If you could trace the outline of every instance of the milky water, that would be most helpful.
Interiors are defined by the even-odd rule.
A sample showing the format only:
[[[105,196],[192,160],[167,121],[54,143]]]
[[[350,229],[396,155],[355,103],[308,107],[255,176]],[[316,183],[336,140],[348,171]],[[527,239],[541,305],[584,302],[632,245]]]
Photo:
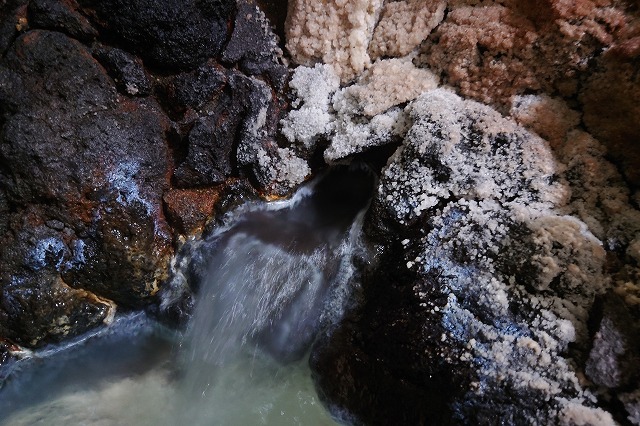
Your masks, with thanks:
[[[316,394],[308,366],[308,352],[316,333],[339,317],[344,306],[352,271],[351,258],[358,246],[358,236],[364,207],[370,194],[371,180],[367,173],[342,170],[305,189],[290,201],[271,204],[255,204],[229,217],[219,230],[193,245],[191,267],[199,271],[197,283],[190,283],[197,291],[195,309],[186,330],[180,332],[166,328],[142,313],[120,315],[109,328],[81,338],[65,347],[48,348],[19,363],[0,390],[0,425],[187,425],[336,425]]]

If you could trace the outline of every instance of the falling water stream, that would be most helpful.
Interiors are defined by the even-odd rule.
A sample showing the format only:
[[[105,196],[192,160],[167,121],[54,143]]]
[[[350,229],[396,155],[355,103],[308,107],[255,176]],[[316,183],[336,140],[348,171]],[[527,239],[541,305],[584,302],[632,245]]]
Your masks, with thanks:
[[[0,387],[0,425],[334,425],[334,421],[317,398],[308,367],[309,349],[318,331],[339,318],[348,295],[354,249],[359,249],[358,241],[363,213],[374,185],[367,169],[341,167],[298,191],[291,200],[251,205],[228,215],[227,220],[210,235],[193,243],[187,261],[191,281],[187,290],[195,293],[195,308],[185,331],[168,329],[142,313],[123,314],[108,328],[76,340],[65,346],[47,348],[20,362]]]

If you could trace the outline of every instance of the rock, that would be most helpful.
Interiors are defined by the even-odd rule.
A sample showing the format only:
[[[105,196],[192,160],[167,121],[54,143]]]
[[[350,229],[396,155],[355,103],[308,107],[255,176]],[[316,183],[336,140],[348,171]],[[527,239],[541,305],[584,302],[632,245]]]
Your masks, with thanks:
[[[410,126],[401,145],[383,170],[381,180],[365,225],[366,237],[378,255],[361,280],[365,301],[312,351],[312,368],[322,396],[331,407],[354,413],[356,422],[376,424],[399,415],[403,423],[464,423],[493,424],[498,417],[508,424],[590,422],[596,424],[614,424],[611,415],[593,405],[594,396],[580,384],[577,373],[563,355],[570,344],[583,348],[588,342],[587,316],[595,297],[607,290],[603,271],[605,251],[583,222],[562,213],[570,194],[547,143],[491,108],[463,99],[441,88],[426,92],[407,107]]]
[[[580,122],[580,114],[576,111],[571,109],[560,99],[556,98],[552,98],[547,95],[522,95],[524,96],[513,96],[510,114],[519,124],[536,133],[549,142],[552,149],[556,149],[563,145],[567,137],[568,132],[578,126]]]
[[[83,12],[91,17],[92,21],[114,38],[141,56],[148,65],[161,69],[192,69],[202,64],[209,58],[217,55],[227,37],[227,22],[234,8],[232,0],[207,0],[203,1],[189,0],[177,2],[170,0],[153,1],[149,0],[136,0],[124,2],[120,0],[78,0]]]
[[[129,307],[141,307],[151,302],[166,269],[166,263],[172,252],[170,231],[163,217],[162,194],[169,177],[168,152],[165,136],[169,129],[168,120],[153,101],[146,102],[119,97],[111,80],[86,47],[58,32],[34,30],[19,37],[0,63],[0,96],[3,142],[0,148],[2,188],[11,207],[10,225],[0,257],[3,300],[12,302],[0,309],[8,328],[0,332],[28,345],[40,344],[76,334],[102,323],[110,311],[108,299]]]
[[[364,74],[357,83],[340,90],[338,78],[329,65],[317,65],[313,68],[297,67],[289,84],[296,98],[292,104],[295,109],[291,110],[281,122],[283,134],[303,156],[313,152],[319,148],[326,148],[323,154],[325,162],[332,164],[373,147],[388,144],[398,140],[407,130],[406,114],[400,109],[392,107],[411,99],[435,84],[434,78],[429,72],[417,69],[408,61],[395,60],[381,61],[373,65],[372,69]],[[389,91],[398,80],[395,72],[400,70],[408,82],[398,94]]]
[[[614,389],[627,387],[628,385],[637,384],[640,374],[640,323],[635,321],[624,300],[614,294],[609,294],[603,301],[602,316],[593,339],[592,347],[587,360],[585,371],[589,379],[593,381],[596,385]]]
[[[93,49],[93,54],[104,67],[115,81],[118,88],[122,93],[133,96],[137,95],[144,96],[151,94],[152,85],[149,77],[145,71],[141,60],[133,55],[122,50],[105,46],[99,46]]]
[[[533,92],[558,93],[566,98],[576,94],[579,73],[585,71],[589,60],[602,48],[611,44],[614,32],[624,24],[624,10],[608,7],[609,3],[599,4],[588,1],[580,2],[573,7],[561,1],[550,0],[545,2],[545,7],[541,8],[539,2],[492,2],[482,7],[474,7],[467,1],[449,3],[449,12],[444,20],[428,38],[422,47],[424,54],[423,61],[435,72],[443,75],[443,81],[453,86],[464,96],[504,108],[512,95],[521,95],[526,91]]]
[[[636,391],[624,394],[620,398],[628,414],[628,419],[632,424],[636,425],[640,425],[640,389],[636,390]]]
[[[596,62],[597,68],[586,80],[584,87],[579,95],[584,111],[584,121],[588,130],[602,143],[607,147],[609,155],[620,165],[627,180],[634,185],[640,185],[640,142],[640,133],[636,124],[636,118],[640,112],[640,106],[636,100],[640,94],[640,78],[633,63],[640,55],[640,48],[627,51],[622,43],[605,54]]]
[[[231,114],[228,108],[237,106],[233,104],[222,104],[218,112],[221,115],[202,118],[196,121],[187,138],[188,145],[186,158],[178,167],[175,172],[175,177],[179,185],[192,187],[211,185],[223,182],[232,172],[232,161],[234,145],[234,136],[242,116]]]
[[[393,107],[415,99],[422,93],[436,88],[439,84],[438,77],[427,70],[416,68],[409,59],[389,59],[377,61],[366,71],[361,75],[356,84],[347,87],[342,90],[338,99],[334,99],[334,107],[342,102],[349,104],[350,112],[364,115],[368,117],[373,117]]]
[[[320,338],[312,348],[310,366],[320,397],[342,421],[354,424],[388,424],[390,419],[401,424],[447,424],[454,414],[448,402],[458,397],[475,377],[474,372],[460,360],[462,349],[441,338],[444,330],[434,310],[447,304],[447,300],[435,282],[417,280],[414,285],[428,293],[427,304],[419,303],[409,283],[416,279],[401,263],[392,258],[396,255],[391,251],[380,263],[386,265],[364,276],[363,305],[343,319],[337,329]]]
[[[27,29],[28,24],[27,15],[27,6],[28,0],[7,0],[0,3],[0,16],[2,19],[0,22],[0,56],[4,54],[19,33]]]
[[[233,32],[229,41],[222,54],[222,60],[231,63],[237,63],[242,71],[248,75],[266,75],[277,90],[283,89],[288,73],[287,67],[281,61],[282,55],[276,35],[272,31],[270,22],[252,0],[239,0],[237,4],[237,9]]]
[[[331,99],[333,95],[340,87],[339,77],[333,72],[332,66],[319,64],[312,68],[300,66],[295,70],[289,83],[290,88],[296,99],[291,103],[293,108],[282,121],[282,134],[292,143],[296,142],[308,150],[313,149],[319,138],[331,135],[335,128],[335,116],[331,110]]]
[[[81,290],[76,290],[67,286],[60,278],[45,272],[30,275],[26,277],[16,276],[10,285],[2,287],[2,307],[0,311],[0,333],[23,345],[30,347],[37,347],[47,343],[58,342],[74,336],[107,322],[113,317],[115,308],[112,304],[106,301],[96,298],[94,294]]]
[[[294,0],[288,3],[289,8],[285,28],[287,41],[286,46],[289,52],[296,63],[307,66],[312,66],[316,63],[321,62],[331,65],[343,84],[351,81],[370,65],[370,60],[367,49],[376,22],[382,6],[382,0],[348,0],[340,4],[326,3],[320,9],[314,0]]]
[[[440,0],[402,0],[400,1],[385,2],[380,17],[369,46],[369,53],[373,59],[390,56],[395,57],[407,55],[419,46],[429,35],[434,28],[443,20],[447,2]]]
[[[220,188],[212,188],[210,189],[199,189],[183,190],[177,189],[168,191],[164,196],[164,201],[168,216],[172,223],[181,233],[191,235],[204,226],[207,220],[213,216],[215,204],[219,201]]]
[[[179,74],[173,79],[172,86],[172,91],[170,95],[170,102],[176,104],[182,108],[200,109],[206,103],[212,100],[217,93],[227,84],[227,77],[224,71],[214,66],[208,64],[200,67],[193,71]],[[222,107],[233,108],[224,103]],[[226,99],[226,101],[234,101],[231,99]]]
[[[74,38],[83,41],[89,42],[98,36],[98,32],[89,22],[84,16],[77,11],[77,5],[75,1],[55,0],[35,0],[29,2],[28,14],[29,23],[31,28],[40,28],[50,30],[61,31]]]
[[[233,75],[230,79],[230,86],[236,93],[241,94],[245,97],[246,112],[241,125],[237,153],[237,162],[240,167],[246,169],[264,192],[276,196],[283,196],[289,194],[311,174],[311,169],[306,161],[289,148],[282,148],[277,144],[276,137],[277,126],[281,116],[282,106],[269,87],[263,82],[254,78],[248,78],[241,75]]]

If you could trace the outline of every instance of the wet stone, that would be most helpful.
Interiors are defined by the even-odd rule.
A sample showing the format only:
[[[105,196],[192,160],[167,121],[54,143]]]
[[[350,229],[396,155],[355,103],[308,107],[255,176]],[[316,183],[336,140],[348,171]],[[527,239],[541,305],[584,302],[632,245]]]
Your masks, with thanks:
[[[76,10],[77,6],[74,1],[54,0],[34,0],[29,2],[29,23],[32,28],[39,28],[60,31],[65,33],[74,38],[84,41],[90,41],[96,38],[98,34],[97,30],[93,27],[85,17]]]
[[[231,0],[206,1],[189,0],[177,2],[172,0],[135,0],[131,1],[115,0],[79,0],[82,10],[92,17],[94,22],[122,44],[130,47],[143,57],[147,64],[155,67],[169,69],[191,69],[205,62],[208,57],[216,56],[227,37],[227,22],[233,9]]]
[[[214,65],[206,64],[190,72],[180,74],[174,78],[172,83],[173,89],[170,99],[172,103],[174,103],[183,108],[200,109],[206,102],[211,101],[215,94],[225,86],[227,78],[225,72]]]
[[[178,230],[184,234],[193,234],[197,229],[201,228],[214,213],[214,207],[219,199],[220,188],[212,188],[208,189],[185,189],[187,190],[175,189],[167,192],[164,196],[164,200],[168,215],[171,222]]]
[[[141,60],[133,55],[120,49],[104,46],[100,46],[93,49],[94,55],[107,70],[109,75],[113,77],[119,90],[123,93],[134,96],[134,95],[145,96],[150,94],[152,87],[150,79],[145,71]]]
[[[238,1],[236,17],[234,23],[234,30],[228,43],[222,55],[222,60],[231,63],[238,63],[241,70],[248,75],[267,75],[277,90],[281,90],[286,82],[288,71],[286,66],[281,63],[278,53],[280,52],[277,36],[273,33],[270,22],[252,0],[242,0]]]

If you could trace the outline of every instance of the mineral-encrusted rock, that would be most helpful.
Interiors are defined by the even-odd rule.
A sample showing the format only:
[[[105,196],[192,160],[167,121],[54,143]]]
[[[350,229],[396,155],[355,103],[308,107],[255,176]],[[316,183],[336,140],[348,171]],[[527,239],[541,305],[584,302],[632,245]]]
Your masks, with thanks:
[[[406,114],[398,106],[416,97],[424,91],[435,88],[437,84],[437,78],[428,71],[416,68],[408,59],[391,59],[376,62],[356,83],[339,90],[339,80],[329,65],[317,65],[313,68],[297,67],[290,84],[297,98],[292,105],[295,109],[289,112],[282,121],[282,133],[301,152],[313,151],[322,146],[321,141],[328,141],[329,145],[323,152],[324,159],[329,164],[340,161],[374,147],[397,141],[407,130]]]
[[[227,37],[227,21],[234,10],[234,3],[230,0],[207,0],[203,1],[189,0],[177,2],[170,0],[135,0],[131,1],[113,0],[78,0],[83,12],[91,17],[93,22],[124,46],[128,47],[141,55],[148,64],[158,68],[171,69],[191,69],[202,64],[209,58],[218,54]]]
[[[237,161],[239,166],[249,169],[258,186],[268,193],[281,196],[288,194],[298,185],[305,181],[311,175],[311,170],[306,160],[302,158],[289,148],[281,148],[275,139],[275,133],[281,116],[278,102],[269,86],[262,81],[240,75],[235,75],[230,78],[230,85],[235,92],[242,93],[247,99],[245,116],[239,128],[239,132],[237,152]]]
[[[276,89],[280,90],[284,87],[288,73],[287,67],[282,64],[282,53],[279,48],[277,38],[271,29],[271,25],[262,11],[251,1],[238,1],[233,33],[222,54],[222,60],[231,63],[237,63],[242,71],[249,75],[257,75],[266,74]]]
[[[637,100],[640,95],[640,77],[638,71],[637,62],[640,57],[640,34],[634,38],[620,43],[607,52],[598,60],[596,71],[587,78],[585,86],[580,95],[584,110],[584,121],[589,131],[601,142],[606,146],[611,157],[621,164],[626,178],[634,185],[640,185],[640,127],[636,124],[640,111],[640,104]]]
[[[342,82],[348,82],[356,77],[370,65],[370,60],[367,48],[373,34],[373,30],[382,6],[382,0],[349,0],[339,3],[324,0],[319,2],[315,0],[293,0],[288,3],[289,7],[286,24],[287,49],[297,63],[308,66],[312,66],[319,61],[333,66]]]
[[[352,411],[361,422],[376,424],[396,411],[397,395],[406,395],[411,387],[423,405],[400,411],[415,413],[409,423],[469,422],[491,424],[497,417],[510,424],[533,422],[570,424],[584,419],[601,424],[614,424],[610,414],[594,407],[594,397],[583,388],[571,363],[563,356],[570,342],[585,347],[588,337],[586,322],[593,299],[607,288],[603,272],[605,253],[599,240],[588,231],[587,225],[562,213],[570,194],[546,142],[489,108],[440,89],[422,95],[408,107],[412,124],[402,144],[383,171],[381,183],[368,218],[366,235],[377,248],[379,263],[363,277],[365,303],[313,350],[312,365],[327,402]],[[407,351],[417,358],[413,362],[397,363]],[[377,383],[366,376],[373,370],[382,372]],[[381,332],[391,326],[399,327],[397,332]],[[436,407],[424,408],[430,400],[437,401]],[[452,384],[444,389],[440,382]]]
[[[571,3],[551,1],[546,2],[544,7],[538,2],[487,2],[480,7],[475,7],[471,1],[451,2],[446,18],[434,31],[423,45],[424,61],[433,70],[442,74],[445,82],[457,88],[462,95],[491,104],[506,105],[512,95],[522,94],[526,91],[541,91],[569,96],[576,95],[579,73],[585,71],[588,61],[596,56],[599,50],[612,42],[614,33],[625,24],[624,10],[611,7],[611,2],[597,3],[586,1]]]
[[[633,425],[640,425],[640,389],[636,390],[636,391],[624,394],[620,398],[623,403],[628,415],[627,418]]]
[[[410,53],[415,49],[428,37],[431,32],[444,18],[447,2],[442,0],[402,0],[398,1],[388,1],[384,4],[379,21],[375,29],[369,48],[369,53],[373,59],[392,56],[393,57],[404,56]]]
[[[86,47],[60,33],[37,30],[26,33],[15,42],[0,65],[0,102],[2,106],[3,142],[0,146],[0,157],[3,163],[2,186],[12,207],[10,231],[4,238],[0,254],[3,301],[1,311],[6,317],[2,334],[29,345],[79,332],[97,324],[107,317],[106,305],[88,291],[126,306],[142,306],[151,300],[162,277],[158,275],[171,252],[169,230],[162,214],[161,199],[169,169],[165,136],[169,124],[155,103],[120,99],[111,80]]]

